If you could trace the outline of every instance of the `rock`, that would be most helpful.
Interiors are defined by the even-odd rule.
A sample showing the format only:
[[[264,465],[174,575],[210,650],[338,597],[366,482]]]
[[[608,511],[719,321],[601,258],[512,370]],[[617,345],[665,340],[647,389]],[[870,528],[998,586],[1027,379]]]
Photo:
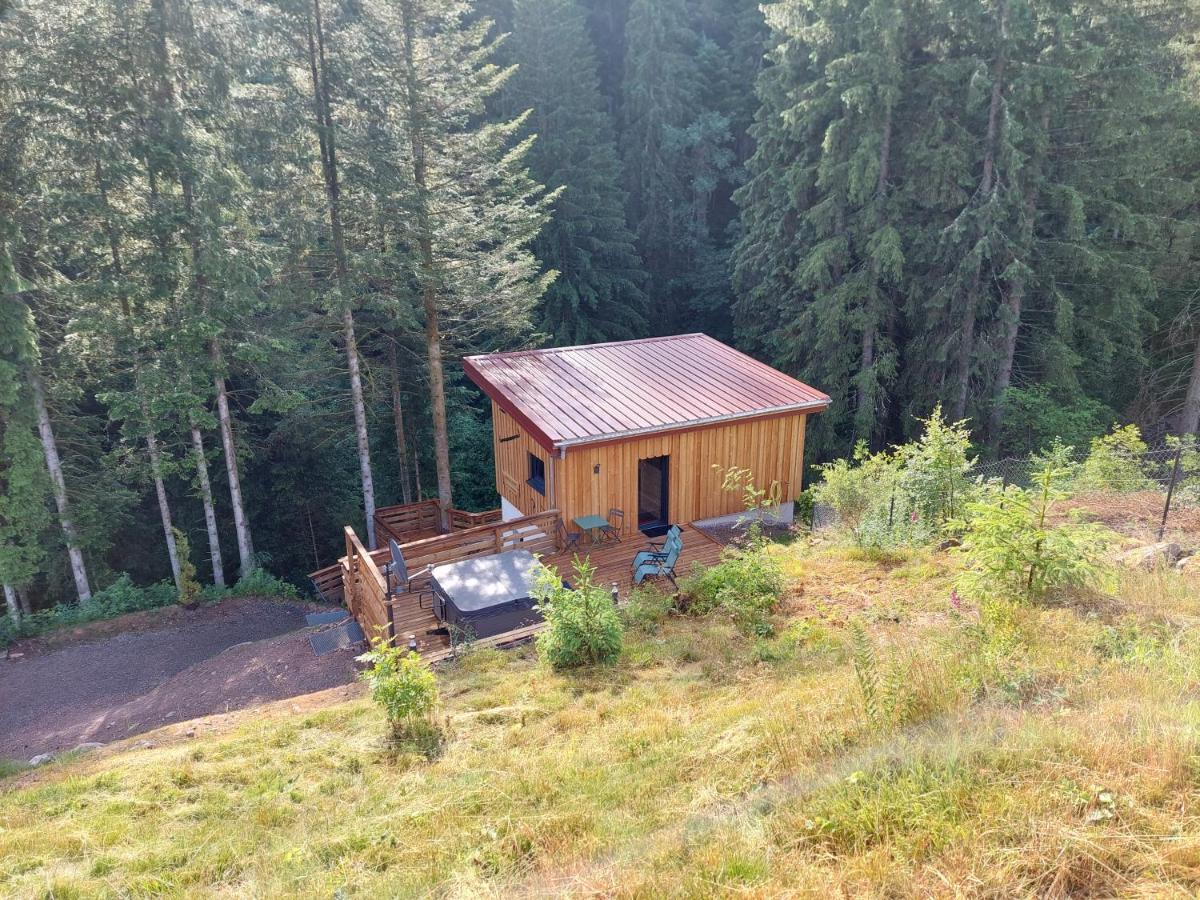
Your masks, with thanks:
[[[953,548],[961,546],[961,540],[957,538],[947,538],[936,545],[935,550],[938,552],[943,552]]]
[[[86,753],[103,747],[105,744],[98,742],[84,742],[75,746],[70,752],[73,753]]]
[[[1190,574],[1200,573],[1200,554],[1194,554],[1180,558],[1175,564],[1175,568],[1179,573]]]
[[[18,659],[23,657],[25,655],[21,652],[11,652],[11,651],[7,653],[7,659]]]
[[[32,757],[29,761],[29,766],[40,766],[53,760],[56,754],[52,753],[43,753]]]
[[[1162,567],[1172,566],[1179,560],[1181,551],[1179,545],[1173,542],[1160,542],[1133,549],[1117,556],[1117,562],[1127,568],[1133,569],[1152,570]]]
[[[144,739],[134,744],[134,749],[153,749],[157,746],[155,742],[150,740]]]

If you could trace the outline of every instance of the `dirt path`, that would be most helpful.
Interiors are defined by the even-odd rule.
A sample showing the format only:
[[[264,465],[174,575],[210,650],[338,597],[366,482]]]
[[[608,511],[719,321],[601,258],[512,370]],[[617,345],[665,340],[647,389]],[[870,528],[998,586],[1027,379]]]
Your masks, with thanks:
[[[152,619],[140,623],[141,629],[0,661],[0,756],[21,759],[91,741],[106,743],[170,723],[308,693],[350,682],[354,676],[353,651],[342,651],[317,659],[308,644],[304,615],[311,607],[295,603],[250,598],[227,601],[190,612],[177,611],[156,626]]]

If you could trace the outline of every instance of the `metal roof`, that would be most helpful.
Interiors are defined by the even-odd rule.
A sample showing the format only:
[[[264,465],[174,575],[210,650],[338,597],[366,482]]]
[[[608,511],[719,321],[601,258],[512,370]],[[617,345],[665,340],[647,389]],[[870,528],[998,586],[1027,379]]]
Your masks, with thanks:
[[[548,449],[561,449],[580,444],[618,440],[662,432],[792,412],[818,412],[828,407],[830,397],[702,333],[617,342],[471,356],[464,359],[465,373]]]

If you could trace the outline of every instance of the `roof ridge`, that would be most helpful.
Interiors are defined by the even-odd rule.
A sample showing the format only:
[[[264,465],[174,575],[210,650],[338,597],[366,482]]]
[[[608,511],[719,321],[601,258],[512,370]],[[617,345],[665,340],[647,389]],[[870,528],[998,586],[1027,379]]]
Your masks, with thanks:
[[[664,342],[699,337],[715,340],[702,331],[672,335],[656,336],[634,339],[544,348],[532,348],[524,350],[510,351],[497,351],[480,354],[473,354],[463,358],[472,360],[535,355],[548,355],[574,351],[659,342]]]

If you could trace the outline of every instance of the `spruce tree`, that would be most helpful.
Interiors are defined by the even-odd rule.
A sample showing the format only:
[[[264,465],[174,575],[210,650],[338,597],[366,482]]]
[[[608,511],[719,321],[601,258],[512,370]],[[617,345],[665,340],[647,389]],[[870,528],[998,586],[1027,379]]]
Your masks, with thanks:
[[[649,329],[643,285],[645,277],[624,218],[624,195],[610,117],[600,95],[595,62],[583,13],[576,0],[516,0],[513,32],[506,48],[518,69],[503,91],[503,105],[509,116],[532,110],[525,131],[537,137],[528,157],[532,175],[551,189],[560,190],[549,221],[532,245],[544,268],[560,273],[543,296],[538,313],[539,326],[557,344],[574,344],[639,337]]]

